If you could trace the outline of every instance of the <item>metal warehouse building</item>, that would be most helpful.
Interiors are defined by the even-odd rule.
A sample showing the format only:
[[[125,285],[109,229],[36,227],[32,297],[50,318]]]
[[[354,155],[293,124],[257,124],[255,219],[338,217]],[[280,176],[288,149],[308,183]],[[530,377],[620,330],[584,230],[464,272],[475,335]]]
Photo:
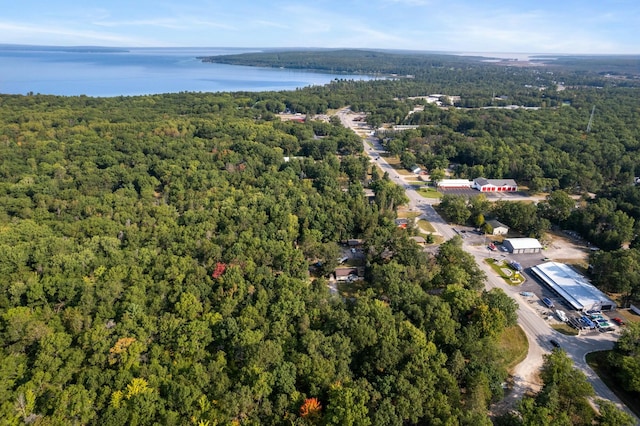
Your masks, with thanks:
[[[508,251],[515,254],[532,253],[540,253],[542,249],[542,246],[538,240],[533,238],[512,238],[510,239],[505,239],[503,242],[504,247],[506,247]]]
[[[562,297],[572,308],[579,311],[588,310],[615,310],[617,306],[616,303],[590,283],[588,279],[573,269],[569,266],[565,264],[553,262],[547,262],[531,268],[531,272],[539,279],[556,293]]]

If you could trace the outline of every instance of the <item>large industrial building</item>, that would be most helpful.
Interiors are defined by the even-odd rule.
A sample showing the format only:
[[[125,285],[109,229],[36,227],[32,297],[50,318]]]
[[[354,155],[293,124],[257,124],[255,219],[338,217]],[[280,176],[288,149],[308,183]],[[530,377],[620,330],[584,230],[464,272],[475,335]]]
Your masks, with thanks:
[[[546,285],[565,300],[569,306],[578,311],[597,310],[615,310],[617,306],[615,302],[590,283],[588,279],[576,271],[568,265],[554,262],[547,262],[531,268],[531,272]]]

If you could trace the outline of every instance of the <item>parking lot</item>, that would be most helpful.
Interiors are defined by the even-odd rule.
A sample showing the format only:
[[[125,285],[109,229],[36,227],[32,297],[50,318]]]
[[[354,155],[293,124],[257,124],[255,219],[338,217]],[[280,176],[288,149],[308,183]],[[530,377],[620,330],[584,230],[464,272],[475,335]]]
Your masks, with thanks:
[[[486,195],[487,199],[492,200],[507,198],[519,198],[517,199],[532,198],[526,193],[521,191],[511,192],[481,192],[475,189],[469,188],[443,188],[439,187],[438,191],[444,194],[460,195],[462,196],[471,197],[476,196],[482,194]]]
[[[523,266],[526,279],[524,283],[520,285],[518,289],[520,297],[527,301],[532,308],[542,317],[546,319],[550,325],[559,324],[563,322],[557,315],[556,310],[560,310],[564,312],[568,318],[567,324],[578,329],[580,334],[597,335],[603,332],[619,332],[619,326],[613,320],[616,316],[616,311],[601,313],[602,319],[607,321],[602,323],[603,327],[595,327],[596,320],[595,319],[593,328],[579,320],[584,314],[574,310],[565,300],[540,281],[530,273],[530,268],[538,264],[551,260],[542,254],[520,254],[518,255],[509,255],[504,257],[515,259]],[[543,301],[544,297],[548,299],[553,303],[553,307],[549,308]]]
[[[574,310],[563,299],[530,273],[530,268],[544,262],[553,261],[575,265],[586,265],[589,247],[584,246],[572,238],[568,238],[561,233],[549,235],[545,250],[540,253],[514,254],[501,250],[502,246],[499,240],[492,236],[477,235],[471,227],[456,227],[456,231],[463,239],[466,244],[475,246],[475,250],[483,250],[487,256],[497,261],[503,260],[506,264],[514,260],[522,266],[525,282],[517,287],[518,296],[529,304],[551,326],[564,322],[557,315],[556,310],[561,310],[567,315],[570,324],[574,318],[574,324],[584,327],[579,330],[580,334],[597,336],[605,330],[616,333],[620,331],[620,326],[612,320],[617,316],[616,311],[602,313],[602,319],[607,321],[608,325],[602,328],[589,329],[585,324],[579,324],[578,321],[582,314]],[[547,298],[553,302],[554,308],[548,308],[543,302],[543,298]],[[490,250],[489,246],[493,242],[496,250]]]

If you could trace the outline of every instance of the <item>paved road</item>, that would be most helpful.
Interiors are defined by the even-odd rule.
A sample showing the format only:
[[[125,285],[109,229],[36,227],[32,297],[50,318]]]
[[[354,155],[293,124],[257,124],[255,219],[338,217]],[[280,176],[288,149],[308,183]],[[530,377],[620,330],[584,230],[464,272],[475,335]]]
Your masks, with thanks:
[[[616,336],[610,333],[591,333],[579,336],[566,336],[552,329],[546,321],[518,293],[518,288],[510,286],[493,272],[486,262],[486,258],[494,255],[486,249],[485,245],[471,244],[467,238],[463,243],[463,248],[474,256],[478,265],[487,275],[486,288],[499,287],[519,303],[518,322],[529,340],[529,350],[526,359],[513,369],[514,387],[510,397],[518,401],[526,391],[537,391],[539,387],[536,377],[543,363],[543,355],[549,353],[553,349],[549,339],[555,339],[567,353],[579,370],[583,371],[594,388],[596,396],[613,402],[619,407],[632,414],[586,363],[585,356],[591,352],[612,349]],[[409,200],[409,209],[422,211],[421,217],[430,222],[435,228],[437,233],[447,239],[453,238],[456,234],[452,227],[444,221],[432,206],[433,200],[422,197],[411,185],[406,183],[401,175],[380,155],[384,150],[375,137],[370,136],[368,132],[364,141],[365,153],[396,181],[399,185],[404,187]],[[352,120],[354,114],[346,107],[337,113],[343,125],[355,131],[359,128]]]

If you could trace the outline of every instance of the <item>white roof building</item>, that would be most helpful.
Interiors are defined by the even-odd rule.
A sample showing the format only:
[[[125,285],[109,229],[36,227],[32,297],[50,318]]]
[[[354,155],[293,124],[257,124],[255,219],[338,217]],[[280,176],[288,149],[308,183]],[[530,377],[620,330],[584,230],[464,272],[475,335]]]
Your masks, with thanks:
[[[617,306],[615,302],[590,283],[588,279],[573,269],[569,265],[553,262],[547,262],[531,268],[532,273],[555,292],[563,298],[570,306],[579,311],[588,310],[615,310]]]
[[[516,254],[529,253],[538,253],[542,251],[542,246],[538,240],[534,238],[513,238],[509,239],[505,239],[502,244],[507,248],[509,252]]]
[[[440,181],[438,181],[437,185],[438,187],[447,188],[470,188],[472,184],[472,182],[466,179],[444,179]]]
[[[481,178],[476,178],[473,182],[472,187],[482,192],[513,192],[517,191],[517,183],[512,179],[488,179],[479,177]]]

